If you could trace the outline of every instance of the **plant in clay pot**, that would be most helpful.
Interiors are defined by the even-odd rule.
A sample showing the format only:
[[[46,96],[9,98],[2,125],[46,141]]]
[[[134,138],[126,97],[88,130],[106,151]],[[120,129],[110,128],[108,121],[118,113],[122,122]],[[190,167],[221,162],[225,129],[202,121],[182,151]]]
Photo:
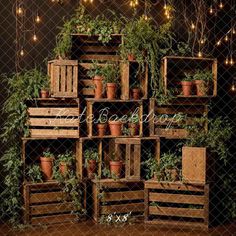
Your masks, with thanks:
[[[164,153],[161,157],[161,161],[160,159],[161,165],[161,169],[164,171],[165,175],[165,180],[168,181],[175,181],[179,180],[179,167],[181,163],[181,158],[174,154],[169,152],[170,153]]]
[[[131,85],[131,95],[134,100],[139,100],[140,99],[141,91],[140,85],[136,83],[135,83]]]
[[[139,131],[139,118],[138,114],[134,114],[132,112],[129,119],[129,123],[128,124],[130,136],[133,136],[138,135]]]
[[[206,71],[196,70],[198,71],[194,74],[193,79],[196,86],[197,92],[197,96],[206,96],[208,93],[210,83],[213,79],[213,75],[211,71]]]
[[[115,119],[112,118],[114,117],[110,118],[108,122],[111,135],[114,136],[121,136],[122,134],[122,126],[123,124],[121,120],[117,118],[113,118]]]
[[[104,80],[103,74],[103,70],[102,66],[100,66],[95,62],[93,62],[92,66],[88,72],[87,74],[89,77],[93,79],[94,87],[94,94],[95,92],[94,98],[97,99],[101,99],[103,94],[103,78]]]
[[[54,158],[54,154],[50,152],[50,148],[46,149],[47,150],[43,152],[43,156],[41,158],[40,156],[40,161],[41,169],[43,173],[45,181],[46,180],[51,180],[52,178],[53,170],[52,172]]]
[[[74,156],[72,152],[67,151],[67,152],[63,154],[59,154],[58,156],[59,166],[59,170],[62,175],[65,176],[68,174],[70,168],[71,168],[73,160],[74,160]]]
[[[191,96],[192,94],[193,78],[191,74],[189,73],[185,73],[185,77],[181,80],[182,90],[183,96]]]
[[[40,96],[40,97],[44,99],[49,98],[50,94],[50,80],[49,76],[44,76],[44,78],[41,85]]]
[[[86,166],[88,178],[92,179],[93,177],[94,179],[96,171],[97,167],[97,164],[99,160],[99,156],[98,151],[94,148],[89,148],[84,151],[85,164],[85,168]]]
[[[123,162],[117,158],[117,153],[115,152],[111,154],[110,159],[111,159],[109,163],[110,167],[110,173],[112,177],[113,179],[113,177],[116,178],[120,178],[121,174],[122,166],[123,166]]]
[[[120,76],[120,69],[119,65],[113,64],[107,64],[103,69],[103,73],[105,80],[106,85],[107,97],[110,100],[112,100],[116,98],[117,86],[118,80]]]
[[[106,133],[107,126],[106,119],[102,117],[102,118],[99,119],[99,123],[97,125],[97,129],[98,135],[99,137],[103,137]]]

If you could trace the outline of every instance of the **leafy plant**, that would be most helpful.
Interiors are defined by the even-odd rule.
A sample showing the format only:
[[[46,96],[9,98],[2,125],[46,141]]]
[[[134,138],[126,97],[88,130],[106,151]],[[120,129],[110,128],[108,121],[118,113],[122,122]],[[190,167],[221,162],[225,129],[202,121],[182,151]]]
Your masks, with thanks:
[[[185,72],[184,75],[186,76],[181,80],[184,81],[191,81],[189,82],[193,81],[193,75],[190,73]]]
[[[91,67],[87,73],[87,74],[90,78],[94,78],[96,76],[103,76],[103,67],[97,64],[99,63],[95,61],[93,61],[92,67]]]
[[[47,148],[43,153],[43,157],[48,158],[54,158],[54,154],[51,152],[49,148]]]
[[[141,87],[141,86],[136,80],[135,82],[131,84],[130,89],[140,89]]]
[[[206,82],[212,81],[213,79],[213,75],[211,71],[199,70],[197,70],[193,77],[194,80],[202,80]]]
[[[88,165],[88,161],[91,160],[95,160],[97,163],[99,160],[99,156],[98,151],[94,148],[89,148],[85,150],[84,153],[85,163],[85,167],[89,166]]]
[[[129,121],[128,119],[129,123],[135,124],[138,124],[139,122],[139,116],[140,115],[131,113],[130,116]]]
[[[43,178],[40,166],[38,164],[34,164],[27,167],[27,169],[26,174],[30,182],[31,180],[33,183],[42,182],[43,182]]]
[[[146,179],[150,179],[153,178],[155,172],[156,173],[160,173],[160,166],[157,161],[155,157],[149,152],[147,154],[147,160],[143,161],[141,164],[144,169],[145,173],[146,173],[145,177]]]
[[[114,64],[107,64],[103,69],[103,74],[105,79],[105,83],[117,83],[120,76],[120,69],[118,65]]]
[[[71,165],[75,158],[72,152],[73,151],[67,151],[63,154],[59,154],[57,157],[59,161],[59,162],[63,162],[68,164]]]
[[[162,169],[169,169],[178,168],[181,163],[181,158],[177,156],[173,153],[167,152],[169,153],[164,153],[161,157],[161,163]]]

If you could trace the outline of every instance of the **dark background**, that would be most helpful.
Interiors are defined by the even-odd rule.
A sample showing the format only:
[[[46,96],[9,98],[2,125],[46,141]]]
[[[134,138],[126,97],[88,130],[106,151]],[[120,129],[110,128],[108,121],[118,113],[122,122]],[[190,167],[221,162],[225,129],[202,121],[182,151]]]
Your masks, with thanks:
[[[26,33],[25,55],[20,62],[21,67],[25,69],[33,68],[36,65],[41,66],[46,73],[46,63],[44,59],[50,56],[55,44],[55,37],[59,30],[57,26],[62,26],[63,21],[63,17],[69,17],[74,11],[79,4],[79,0],[65,0],[63,5],[51,2],[51,0],[23,0],[27,9],[26,29],[32,29],[32,13],[38,11],[42,21],[37,27],[36,31],[39,39],[37,43],[32,42],[33,31]],[[214,56],[219,59],[218,88],[218,97],[212,102],[213,108],[211,112],[211,116],[219,115],[224,116],[228,116],[234,125],[236,122],[235,95],[230,90],[233,77],[236,77],[236,64],[231,67],[223,65],[224,60],[227,54],[227,48],[223,45],[214,51]],[[12,0],[0,0],[0,73],[11,73],[15,71],[15,43],[16,35],[14,11],[13,4],[16,2]],[[212,31],[208,40],[215,43],[217,39],[229,30],[231,26],[230,22],[235,20],[235,9],[236,1],[230,1],[226,0],[222,2],[227,6],[215,16],[208,16],[208,22],[209,26],[216,24],[215,31]],[[93,4],[85,3],[86,7],[90,13],[94,16],[109,8],[117,12],[125,14],[128,16],[132,16],[132,11],[129,5],[124,2],[128,1],[108,1],[94,0]],[[183,24],[183,18],[181,14],[182,11],[179,4],[182,0],[175,0],[176,14],[174,30],[178,39],[183,39],[186,34],[186,29]],[[163,10],[164,1],[160,1],[151,11],[153,17],[158,24],[165,21]],[[6,95],[3,81],[1,81],[0,94],[0,106],[2,106]],[[236,141],[235,134],[231,141],[231,145],[232,153],[235,153]],[[1,128],[5,117],[1,114],[0,119]],[[143,14],[143,6],[138,7],[139,14]],[[6,147],[1,146],[0,151],[0,156]],[[191,5],[189,5],[191,15]],[[236,46],[234,41],[234,48]],[[236,56],[234,52],[235,60]],[[0,178],[0,183],[2,182]]]

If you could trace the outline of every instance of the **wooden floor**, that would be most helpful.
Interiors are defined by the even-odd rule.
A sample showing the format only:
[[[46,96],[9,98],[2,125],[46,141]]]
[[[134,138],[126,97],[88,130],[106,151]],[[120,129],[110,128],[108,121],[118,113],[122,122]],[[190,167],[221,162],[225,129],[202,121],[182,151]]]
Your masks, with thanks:
[[[48,235],[53,236],[91,236],[111,236],[140,236],[138,235],[151,236],[153,235],[158,236],[203,236],[207,235],[214,236],[232,236],[236,235],[236,222],[228,225],[220,226],[212,228],[208,231],[200,231],[173,229],[160,228],[160,227],[152,225],[136,224],[129,225],[123,226],[119,226],[111,225],[113,226],[95,224],[91,221],[87,221],[82,223],[72,224],[56,225],[45,227],[47,226],[40,226],[19,230],[14,230],[10,228],[6,225],[0,225],[0,236],[11,236],[15,235],[24,236],[44,236]]]

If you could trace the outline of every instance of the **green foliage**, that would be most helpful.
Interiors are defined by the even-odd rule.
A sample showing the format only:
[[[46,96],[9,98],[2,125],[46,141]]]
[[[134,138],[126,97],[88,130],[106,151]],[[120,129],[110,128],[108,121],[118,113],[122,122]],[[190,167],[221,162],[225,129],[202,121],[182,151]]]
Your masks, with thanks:
[[[191,49],[189,44],[183,42],[179,42],[177,45],[177,49],[174,54],[178,56],[187,56],[191,55]]]
[[[54,154],[51,152],[49,148],[47,148],[43,153],[43,157],[48,158],[54,158]]]
[[[103,67],[98,65],[98,62],[94,61],[93,62],[92,67],[91,67],[87,73],[87,74],[90,78],[94,78],[96,76],[103,76]]]
[[[26,175],[28,180],[34,183],[43,182],[43,177],[40,166],[38,164],[35,164],[28,166],[26,170]]]
[[[213,79],[213,75],[211,71],[199,70],[198,69],[194,75],[193,74],[193,79],[196,80],[202,80],[206,82],[212,81]]]
[[[73,151],[67,151],[63,154],[59,154],[57,157],[58,161],[61,162],[68,163],[66,164],[71,165],[75,158],[75,157],[72,152]]]
[[[178,168],[181,163],[181,157],[178,157],[176,154],[168,152],[169,153],[163,153],[163,155],[161,157],[161,168],[165,170],[167,169]]]
[[[227,145],[227,141],[229,141],[232,135],[232,126],[228,121],[227,119],[223,119],[219,117],[215,119],[209,119],[202,117],[204,118],[196,118],[194,124],[194,125],[189,126],[185,127],[187,128],[189,133],[189,137],[185,144],[186,146],[195,147],[206,147],[212,154],[216,154],[220,160],[223,160],[225,164],[226,164],[229,157],[229,150]],[[206,121],[208,124],[208,131],[205,130]]]
[[[135,82],[131,84],[130,89],[140,89],[141,87],[141,86],[136,80]]]
[[[89,148],[85,150],[83,154],[85,159],[85,167],[89,166],[88,165],[88,161],[91,160],[95,160],[97,163],[99,160],[99,156],[98,151],[94,148]]]
[[[120,78],[120,67],[118,65],[114,64],[107,64],[103,69],[103,75],[105,79],[105,83],[118,83],[118,79]]]
[[[140,115],[131,113],[130,116],[129,121],[128,119],[129,123],[135,124],[138,124],[139,122],[139,116]]]
[[[190,73],[185,72],[184,75],[186,76],[181,80],[184,81],[191,81],[189,82],[193,81],[193,75]]]
[[[144,169],[145,173],[146,173],[145,178],[148,179],[154,178],[153,177],[154,173],[160,173],[160,166],[154,156],[149,152],[147,154],[148,157],[147,160],[143,161],[141,164]]]

